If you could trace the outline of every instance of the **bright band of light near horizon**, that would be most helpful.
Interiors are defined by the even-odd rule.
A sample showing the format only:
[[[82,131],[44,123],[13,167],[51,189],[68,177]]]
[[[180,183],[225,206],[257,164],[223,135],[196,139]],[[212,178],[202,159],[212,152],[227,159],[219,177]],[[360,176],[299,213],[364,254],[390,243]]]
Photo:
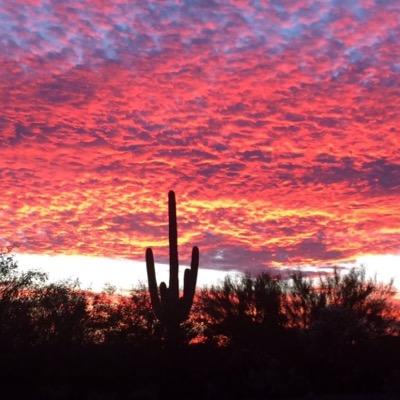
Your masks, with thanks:
[[[224,1],[40,1],[0,1],[0,175],[3,189],[0,198],[0,246],[21,253],[40,255],[59,254],[142,261],[146,247],[153,246],[157,263],[168,262],[167,213],[167,192],[172,188],[177,194],[181,259],[187,264],[193,244],[200,247],[202,267],[218,270],[260,271],[289,266],[331,266],[375,256],[384,270],[383,257],[394,257],[400,253],[400,50],[400,3],[396,0],[316,1],[312,0]]]
[[[97,257],[70,255],[58,255],[16,254],[15,258],[21,271],[28,271],[33,270],[46,273],[49,282],[71,282],[78,280],[80,288],[97,292],[103,291],[107,288],[112,288],[122,294],[128,294],[131,290],[147,284],[147,276],[145,262],[122,259],[113,259],[101,257]],[[337,266],[340,274],[346,274],[352,267],[365,269],[367,279],[376,279],[380,283],[387,284],[392,282],[394,289],[398,291],[394,298],[400,301],[400,281],[397,271],[400,260],[400,256],[364,256],[355,262]],[[228,276],[234,280],[243,272],[251,274],[250,270],[243,271],[237,270],[223,270],[200,268],[197,283],[198,289],[222,284],[223,280]],[[319,277],[325,274],[332,274],[333,267],[309,266],[285,266],[273,272],[280,274],[283,279],[288,279],[293,272],[301,271],[317,283],[319,282]],[[158,282],[169,282],[169,265],[156,263],[156,273]],[[189,265],[182,264],[179,270],[179,279],[182,286],[184,269]]]

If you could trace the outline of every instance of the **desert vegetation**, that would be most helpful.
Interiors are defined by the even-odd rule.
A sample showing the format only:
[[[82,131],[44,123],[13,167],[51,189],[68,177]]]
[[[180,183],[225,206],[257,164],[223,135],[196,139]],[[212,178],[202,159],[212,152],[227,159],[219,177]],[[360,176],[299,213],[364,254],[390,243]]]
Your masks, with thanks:
[[[189,318],[182,322],[179,346],[168,347],[168,334],[152,309],[150,296],[146,287],[135,287],[129,296],[121,296],[108,289],[101,293],[92,293],[81,290],[77,282],[49,283],[45,275],[36,271],[20,272],[14,257],[3,253],[0,257],[0,364],[3,388],[11,387],[16,397],[35,398],[91,398],[155,399],[164,397],[206,399],[236,398],[240,399],[289,398],[341,394],[376,395],[378,399],[399,395],[399,372],[398,361],[400,354],[399,323],[392,300],[393,287],[367,278],[363,270],[338,271],[312,280],[298,272],[286,280],[265,274],[255,277],[244,275],[226,279],[221,284],[197,291]]]

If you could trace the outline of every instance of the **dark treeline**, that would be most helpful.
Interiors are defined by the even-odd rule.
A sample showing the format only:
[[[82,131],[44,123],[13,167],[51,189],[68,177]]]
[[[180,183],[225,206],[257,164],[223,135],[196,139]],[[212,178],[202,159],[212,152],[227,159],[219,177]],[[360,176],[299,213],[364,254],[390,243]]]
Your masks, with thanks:
[[[245,275],[226,279],[221,285],[198,291],[190,318],[181,327],[179,343],[171,348],[165,340],[165,333],[152,312],[147,288],[135,288],[129,296],[116,295],[109,289],[102,293],[84,292],[75,282],[49,283],[45,275],[38,272],[20,272],[12,256],[3,253],[0,257],[0,368],[3,393],[10,392],[13,398],[38,399],[162,399],[167,398],[214,399],[337,398],[325,396],[361,396],[344,398],[396,399],[400,394],[400,350],[399,323],[392,301],[394,291],[391,285],[381,284],[366,277],[362,269],[342,274],[336,272],[313,281],[298,273],[287,279],[274,278],[266,274],[253,278]]]

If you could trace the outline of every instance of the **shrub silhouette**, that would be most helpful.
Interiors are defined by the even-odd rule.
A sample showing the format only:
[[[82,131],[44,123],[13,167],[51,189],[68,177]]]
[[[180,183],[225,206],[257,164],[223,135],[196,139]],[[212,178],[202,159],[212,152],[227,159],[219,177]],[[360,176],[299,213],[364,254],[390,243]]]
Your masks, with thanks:
[[[153,310],[155,314],[165,329],[168,342],[171,344],[180,340],[181,333],[180,328],[181,324],[188,318],[194,299],[199,263],[199,249],[193,246],[191,265],[190,269],[186,269],[184,275],[184,279],[183,298],[179,294],[179,280],[178,275],[179,271],[178,250],[176,207],[175,193],[171,190],[168,195],[169,225],[169,244],[170,266],[169,288],[163,281],[158,290],[154,265],[154,256],[151,248],[146,249],[146,261],[149,291]]]
[[[235,344],[245,345],[246,343],[255,344],[254,339],[264,339],[266,335],[272,335],[282,331],[286,323],[286,317],[283,311],[282,303],[284,298],[285,283],[266,274],[262,274],[254,279],[247,275],[234,278],[226,277],[222,285],[202,290],[200,296],[200,302],[208,327],[205,334],[209,340],[221,340],[227,339]]]
[[[38,342],[41,344],[45,343],[60,346],[71,344],[79,345],[87,341],[90,318],[88,310],[88,303],[86,294],[81,291],[77,282],[69,281],[64,282],[54,283],[48,284],[36,291],[35,295],[36,299],[36,303],[32,314],[35,331]]]
[[[367,279],[364,268],[352,268],[347,274],[340,274],[336,268],[332,276],[321,276],[317,285],[299,273],[292,276],[291,285],[289,290],[290,296],[286,304],[286,312],[290,326],[306,329],[320,329],[328,324],[338,324],[336,331],[343,335],[348,334],[350,342],[361,338],[363,334],[367,337],[383,336],[393,328],[395,319],[390,301],[395,293],[392,282],[387,284],[378,283],[375,279]],[[350,330],[354,331],[350,335]]]
[[[159,324],[156,319],[152,310],[149,296],[146,287],[141,286],[132,290],[129,296],[111,295],[104,293],[95,294],[92,299],[91,320],[91,326],[92,340],[97,343],[110,344],[121,344],[128,343],[137,347],[149,342],[157,341],[160,339]]]
[[[395,323],[396,319],[390,301],[395,292],[391,283],[381,284],[372,279],[366,279],[365,270],[352,268],[347,274],[341,275],[336,268],[332,276],[321,276],[317,284],[300,273],[293,274],[290,280],[274,278],[265,273],[255,278],[245,275],[235,278],[227,277],[221,285],[202,290],[199,299],[200,314],[204,314],[203,322],[206,326],[206,337],[210,340],[225,338],[235,344],[253,343],[257,336],[261,339],[286,330],[301,330],[319,332],[326,338],[333,336],[338,340],[344,340],[354,344],[357,340],[379,337],[389,333],[395,334],[398,330]]]

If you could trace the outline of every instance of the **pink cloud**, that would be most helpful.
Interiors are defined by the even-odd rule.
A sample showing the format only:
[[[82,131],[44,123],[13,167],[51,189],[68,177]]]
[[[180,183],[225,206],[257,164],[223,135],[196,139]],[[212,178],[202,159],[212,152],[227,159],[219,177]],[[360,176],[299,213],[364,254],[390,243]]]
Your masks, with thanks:
[[[178,2],[74,2],[64,3],[48,1],[21,4],[5,2],[2,28],[0,87],[0,174],[5,190],[0,200],[3,242],[17,242],[21,251],[62,252],[142,258],[145,246],[157,246],[166,257],[165,224],[165,195],[170,188],[177,190],[183,252],[193,244],[200,245],[207,263],[244,268],[289,263],[322,263],[354,258],[360,254],[397,252],[399,241],[399,131],[399,50],[395,40],[400,12],[394,1],[381,4],[369,1],[357,2],[357,7],[337,6],[329,2],[267,2],[257,7],[248,1],[200,2],[191,5]]]

